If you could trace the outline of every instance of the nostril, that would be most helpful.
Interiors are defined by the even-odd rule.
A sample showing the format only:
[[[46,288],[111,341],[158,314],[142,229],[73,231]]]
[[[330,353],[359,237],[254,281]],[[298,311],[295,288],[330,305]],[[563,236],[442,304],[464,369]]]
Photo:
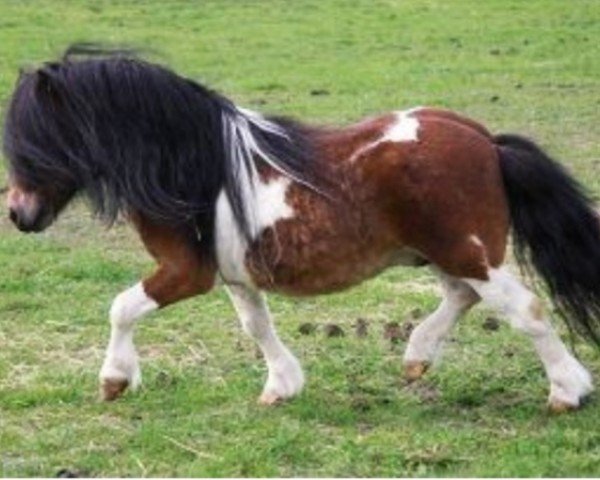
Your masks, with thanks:
[[[15,210],[14,209],[10,209],[9,213],[9,217],[12,222],[16,224],[18,223],[18,216]]]

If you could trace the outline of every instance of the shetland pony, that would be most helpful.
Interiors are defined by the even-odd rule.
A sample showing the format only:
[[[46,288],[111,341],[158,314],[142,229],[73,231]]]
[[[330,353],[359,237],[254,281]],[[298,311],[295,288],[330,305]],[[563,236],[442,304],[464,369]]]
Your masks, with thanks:
[[[245,331],[256,340],[265,357],[269,375],[259,400],[267,405],[297,395],[305,383],[301,365],[276,334],[262,291],[275,291],[290,295],[314,295],[343,290],[396,265],[429,265],[439,278],[445,296],[440,306],[412,332],[403,358],[407,377],[414,380],[425,374],[454,323],[479,300],[504,314],[511,324],[531,338],[550,381],[549,405],[554,412],[576,408],[593,387],[588,371],[570,354],[553,330],[540,300],[503,266],[511,227],[519,263],[536,267],[560,313],[572,328],[597,345],[600,339],[600,221],[582,187],[534,143],[517,135],[493,135],[475,121],[445,109],[423,108],[387,113],[344,128],[318,128],[251,112],[195,82],[127,53],[69,52],[60,60],[20,75],[5,118],[4,149],[9,169],[8,215],[22,232],[40,232],[49,226],[76,194],[85,194],[98,214],[110,222],[120,215],[129,219],[158,265],[154,274],[116,296],[110,311],[111,334],[100,376],[102,397],[110,401],[140,383],[141,376],[133,340],[134,324],[146,313],[213,289],[217,276],[223,279]]]

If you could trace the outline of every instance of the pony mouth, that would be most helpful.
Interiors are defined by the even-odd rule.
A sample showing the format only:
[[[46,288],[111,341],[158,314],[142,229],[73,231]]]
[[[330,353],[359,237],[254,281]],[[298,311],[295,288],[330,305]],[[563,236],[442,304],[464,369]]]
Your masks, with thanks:
[[[50,212],[41,216],[32,222],[26,221],[18,217],[15,213],[11,211],[9,215],[10,220],[12,221],[18,230],[24,233],[39,233],[43,231],[47,228],[52,224],[54,219],[54,215]]]

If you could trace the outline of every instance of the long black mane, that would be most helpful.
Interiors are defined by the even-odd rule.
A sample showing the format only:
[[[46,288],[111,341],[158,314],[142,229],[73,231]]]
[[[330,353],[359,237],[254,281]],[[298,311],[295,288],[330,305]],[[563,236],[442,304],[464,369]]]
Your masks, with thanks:
[[[204,234],[212,235],[216,199],[223,189],[227,194],[238,226],[247,239],[251,236],[251,206],[247,205],[246,185],[256,173],[256,162],[264,162],[297,181],[316,188],[318,175],[313,155],[301,129],[288,122],[266,118],[238,108],[228,99],[190,79],[184,78],[164,67],[140,59],[128,52],[88,48],[85,52],[71,50],[59,61],[51,62],[20,76],[5,119],[4,148],[11,173],[21,183],[34,190],[52,182],[57,185],[73,185],[75,190],[85,192],[99,215],[111,222],[121,213],[136,211],[155,221],[167,224],[192,224]]]

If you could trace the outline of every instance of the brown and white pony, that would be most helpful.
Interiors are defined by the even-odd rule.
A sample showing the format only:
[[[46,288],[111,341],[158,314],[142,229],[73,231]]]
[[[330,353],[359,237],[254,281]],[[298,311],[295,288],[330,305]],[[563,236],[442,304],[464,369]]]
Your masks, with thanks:
[[[289,295],[316,295],[342,290],[397,265],[430,265],[445,291],[441,305],[412,332],[404,357],[407,377],[416,379],[425,373],[457,319],[480,300],[503,314],[515,326],[531,338],[550,381],[549,405],[555,412],[575,408],[592,389],[590,374],[568,351],[553,330],[539,298],[503,266],[511,225],[520,262],[529,262],[540,272],[559,310],[576,330],[598,344],[600,312],[600,226],[597,215],[579,185],[533,143],[515,135],[494,136],[473,120],[447,110],[420,108],[386,114],[343,128],[314,128],[240,109],[225,98],[162,67],[122,54],[68,56],[20,76],[5,122],[4,147],[10,170],[9,210],[11,219],[23,232],[46,229],[76,193],[85,193],[98,213],[110,221],[120,214],[128,217],[159,266],[154,274],[116,296],[110,312],[111,335],[100,377],[104,399],[111,400],[140,383],[141,376],[133,340],[134,323],[148,312],[211,290],[218,276],[224,281],[245,331],[256,340],[265,357],[269,373],[259,401],[270,404],[299,394],[305,380],[299,362],[276,334],[262,291],[274,291]]]

